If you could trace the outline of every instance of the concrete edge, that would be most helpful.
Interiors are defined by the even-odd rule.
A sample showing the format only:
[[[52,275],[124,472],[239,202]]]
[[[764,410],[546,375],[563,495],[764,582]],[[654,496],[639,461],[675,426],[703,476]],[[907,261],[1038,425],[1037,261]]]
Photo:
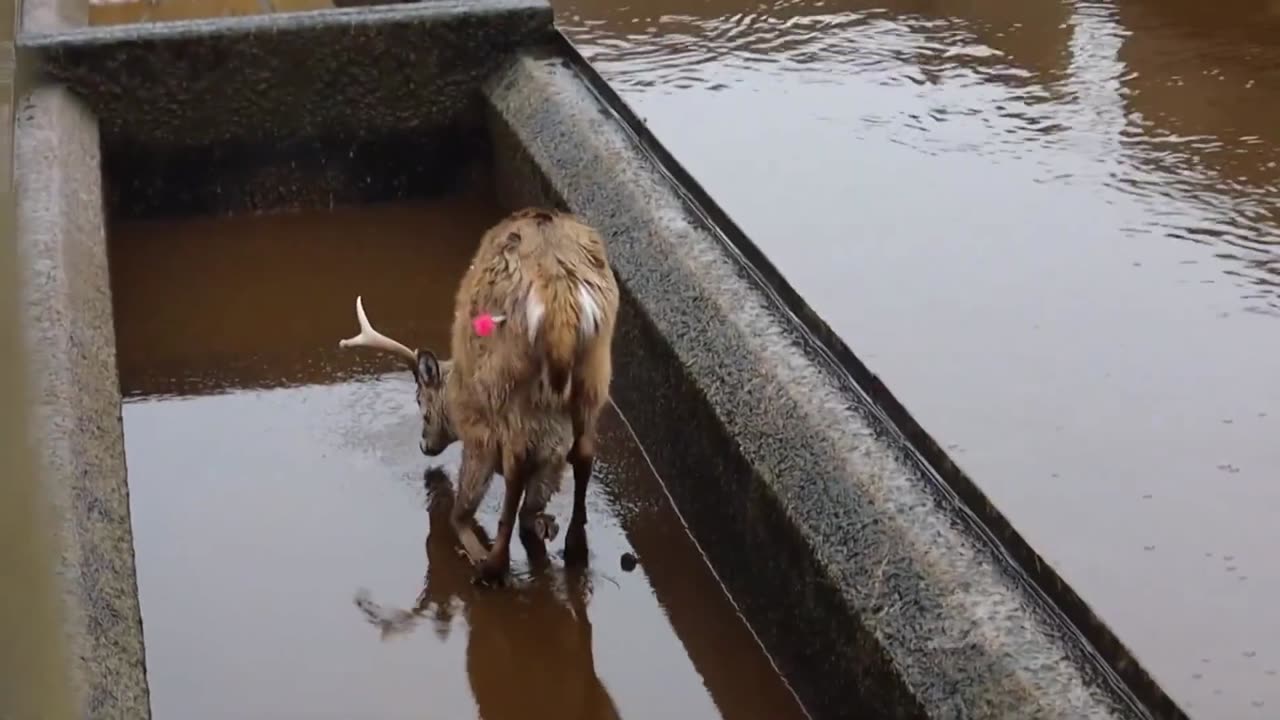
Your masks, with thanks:
[[[29,370],[39,456],[50,497],[60,553],[58,569],[67,615],[66,634],[74,661],[72,669],[80,717],[149,719],[150,711],[142,628],[135,570],[100,179],[98,128],[93,114],[63,86],[38,86],[20,101],[15,140],[19,257],[21,262],[24,333],[30,359]]]
[[[795,682],[806,704],[820,715],[844,715],[851,703],[868,703],[893,716],[1023,718],[1074,717],[1140,717],[1144,714],[1107,676],[1087,647],[1028,591],[1011,565],[964,520],[963,514],[871,409],[853,395],[835,369],[823,363],[709,231],[691,216],[673,187],[642,154],[585,83],[561,59],[525,54],[491,82],[486,92],[495,120],[500,170],[520,174],[504,156],[502,133],[509,133],[542,177],[539,191],[529,177],[508,182],[507,196],[528,202],[540,195],[559,198],[602,230],[611,241],[611,258],[639,322],[649,323],[703,407],[705,432],[725,434],[752,478],[743,485],[720,479],[720,497],[706,501],[711,478],[664,477],[722,578],[782,665],[825,676],[820,682]],[[789,606],[776,602],[789,584],[760,576],[762,566],[786,579],[799,569],[734,559],[738,540],[763,548],[776,542],[778,556],[810,557],[836,597],[793,598]],[[859,681],[880,679],[891,675],[906,693],[872,697]],[[857,626],[842,633],[822,629],[843,614]],[[752,602],[753,594],[772,582],[773,603]],[[798,649],[784,638],[790,633],[804,639],[812,649]],[[675,416],[696,420],[697,407]],[[696,479],[704,487],[680,487]]]
[[[408,3],[207,18],[149,23],[102,26],[40,24],[24,27],[19,41],[25,46],[43,49],[113,45],[125,40],[132,42],[202,40],[224,37],[235,37],[263,33],[305,33],[320,28],[335,27],[400,25],[462,17],[480,20],[515,13],[531,13],[550,17],[551,10],[548,0],[485,0],[478,2],[463,0],[417,0]],[[28,5],[77,4],[76,0],[53,0],[49,2],[28,2]]]
[[[44,78],[66,84],[94,110],[107,150],[204,149],[216,156],[218,147],[252,156],[255,150],[325,138],[343,140],[376,138],[408,133],[424,136],[449,127],[478,126],[480,84],[522,47],[546,42],[555,35],[552,10],[546,0],[429,0],[409,4],[39,32],[27,31],[19,39],[21,49],[38,57]]]

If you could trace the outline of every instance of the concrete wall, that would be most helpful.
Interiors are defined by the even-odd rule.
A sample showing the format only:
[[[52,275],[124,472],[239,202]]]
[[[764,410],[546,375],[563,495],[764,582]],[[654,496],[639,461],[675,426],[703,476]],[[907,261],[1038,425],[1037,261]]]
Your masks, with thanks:
[[[46,85],[33,89],[20,103],[16,131],[15,163],[18,180],[18,255],[23,274],[26,341],[31,349],[32,381],[41,459],[53,504],[61,558],[59,569],[68,619],[67,634],[75,665],[76,700],[84,717],[150,717],[134,564],[101,195],[97,124],[84,105],[62,86]]]
[[[24,338],[31,351],[29,358],[36,438],[57,541],[66,638],[72,661],[73,701],[80,717],[150,718],[142,630],[136,585],[104,230],[97,120],[79,99],[59,84],[36,84],[17,103],[14,155],[18,221],[17,254],[22,274]],[[20,33],[66,31],[87,23],[87,4],[82,0],[24,0]]]
[[[818,717],[1117,718],[1142,716],[1073,635],[1032,596],[998,550],[985,540],[912,452],[834,366],[824,361],[718,237],[692,210],[562,58],[527,53],[512,64],[488,88],[502,196],[511,204],[561,202],[596,224],[607,236],[626,300],[615,351],[620,375],[613,392],[717,572],[810,710]]]

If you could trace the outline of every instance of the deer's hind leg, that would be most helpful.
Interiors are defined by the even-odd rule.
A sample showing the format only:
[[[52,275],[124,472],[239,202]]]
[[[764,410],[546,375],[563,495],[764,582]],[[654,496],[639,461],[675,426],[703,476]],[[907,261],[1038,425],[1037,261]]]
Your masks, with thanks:
[[[505,492],[495,542],[485,558],[478,567],[477,581],[487,584],[499,582],[509,569],[510,559],[510,543],[517,518],[517,511],[523,496],[532,469],[527,450],[514,451],[504,443],[503,452],[503,474],[505,482]]]
[[[544,560],[546,553],[545,543],[554,541],[560,529],[555,517],[545,512],[546,505],[558,490],[565,465],[563,461],[559,460],[542,464],[533,471],[526,486],[524,498],[519,515],[519,537],[532,562]]]
[[[593,470],[596,451],[596,429],[598,418],[608,398],[608,390],[611,379],[611,360],[608,343],[597,343],[588,354],[583,374],[575,379],[570,410],[572,422],[573,442],[566,458],[573,469],[574,485],[573,509],[565,541],[565,564],[579,567],[586,564],[588,553],[585,528],[587,521],[585,501],[588,487]]]
[[[475,514],[487,491],[497,466],[498,452],[493,446],[474,443],[464,443],[463,454],[459,475],[458,487],[450,514],[450,521],[466,555],[474,566],[485,560],[489,553],[476,535],[473,525]]]
[[[570,521],[565,537],[564,556],[567,566],[580,567],[587,563],[588,553],[586,534],[587,513],[585,503],[588,486],[593,470],[595,454],[595,430],[593,420],[582,423],[582,430],[576,433],[576,439],[569,455],[569,462],[573,470],[573,503]]]

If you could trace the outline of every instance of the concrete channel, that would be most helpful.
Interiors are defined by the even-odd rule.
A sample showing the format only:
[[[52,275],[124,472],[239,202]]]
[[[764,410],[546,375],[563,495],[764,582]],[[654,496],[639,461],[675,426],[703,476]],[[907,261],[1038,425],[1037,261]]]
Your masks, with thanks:
[[[1180,718],[1181,713],[1066,587],[1046,587],[1044,569],[898,405],[814,316],[556,31],[550,6],[536,0],[454,0],[107,28],[87,28],[85,5],[75,0],[27,0],[19,44],[40,62],[41,77],[19,104],[15,143],[26,328],[46,471],[60,523],[62,577],[79,704],[83,717],[144,718],[151,716],[130,517],[107,246],[108,219],[232,214],[431,197],[463,183],[478,160],[489,167],[504,207],[553,202],[580,214],[605,233],[624,292],[613,396],[717,575],[809,713],[816,718]]]

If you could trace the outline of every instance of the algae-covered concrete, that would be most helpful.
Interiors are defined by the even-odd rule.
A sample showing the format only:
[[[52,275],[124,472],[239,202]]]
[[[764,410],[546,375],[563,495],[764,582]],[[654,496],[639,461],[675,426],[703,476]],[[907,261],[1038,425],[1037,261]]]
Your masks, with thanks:
[[[24,92],[30,79],[25,65],[19,70],[11,60],[17,20],[13,7],[3,6],[6,11],[0,18],[0,55],[10,62],[0,61],[0,396],[6,400],[0,408],[0,457],[4,458],[4,476],[0,483],[0,588],[0,681],[0,718],[41,718],[45,720],[72,720],[78,716],[70,686],[69,657],[64,639],[61,584],[54,574],[56,543],[45,508],[45,495],[32,437],[32,418],[24,338],[18,271],[16,204],[13,167],[13,127],[15,98]]]
[[[512,204],[558,200],[604,231],[628,300],[617,345],[621,371],[615,394],[722,579],[812,711],[820,717],[1038,718],[1129,718],[1141,714],[1062,624],[1034,600],[996,549],[962,519],[963,513],[883,420],[797,332],[720,240],[703,224],[569,66],[558,58],[524,55],[488,87],[504,194]]]

